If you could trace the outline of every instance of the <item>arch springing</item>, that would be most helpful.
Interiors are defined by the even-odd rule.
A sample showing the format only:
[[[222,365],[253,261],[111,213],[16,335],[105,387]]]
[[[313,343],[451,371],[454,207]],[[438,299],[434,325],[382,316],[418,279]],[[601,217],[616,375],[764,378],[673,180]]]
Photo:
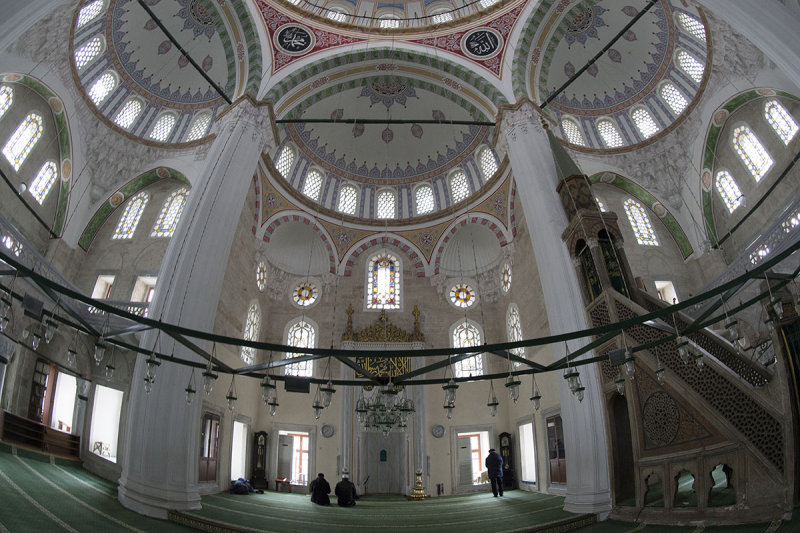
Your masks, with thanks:
[[[764,111],[765,117],[775,132],[786,146],[792,140],[798,131],[798,126],[796,122],[783,105],[776,100],[770,100],[765,104]]]
[[[459,348],[477,346],[481,345],[481,334],[477,327],[465,319],[464,319],[453,328],[452,337],[453,348]],[[455,363],[454,373],[456,378],[475,376],[479,376],[483,374],[483,361],[482,354],[478,354],[464,359]]]
[[[569,143],[581,146],[586,146],[586,144],[582,133],[576,122],[570,118],[563,118],[561,124],[562,130]]]
[[[132,125],[143,109],[144,106],[140,100],[136,98],[130,98],[123,106],[114,119],[115,123],[122,128],[127,129]]]
[[[316,330],[314,326],[306,321],[301,319],[290,326],[287,333],[286,344],[297,348],[311,348],[315,347],[316,339]],[[303,377],[312,377],[313,361],[304,361],[302,362],[292,363],[285,366],[285,375]],[[304,354],[287,353],[285,358],[290,359]]]
[[[43,125],[43,120],[41,116],[36,113],[29,113],[15,131],[3,149],[3,153],[10,164],[18,171],[31,151],[42,135]]]
[[[773,165],[774,161],[761,143],[752,131],[747,125],[743,125],[734,129],[732,136],[732,143],[733,147],[739,155],[743,163],[751,173],[756,181],[759,182]]]
[[[129,200],[118,223],[113,235],[112,239],[116,240],[123,239],[132,239],[143,212],[149,200],[149,195],[143,191],[137,194]]]
[[[368,262],[366,286],[367,309],[400,309],[400,289],[401,265],[399,259],[391,253],[384,251],[372,256]]]
[[[303,187],[303,194],[315,201],[319,201],[321,190],[323,177],[321,172],[317,168],[312,168],[307,172]]]
[[[607,148],[614,148],[624,146],[624,140],[615,123],[608,119],[602,119],[597,122],[597,128]]]
[[[435,205],[433,190],[431,186],[427,185],[421,185],[416,187],[414,191],[416,212],[417,215],[422,215],[433,212]]]
[[[353,185],[345,185],[340,188],[338,203],[338,211],[345,214],[352,215],[356,214],[358,191]]]
[[[727,170],[722,170],[717,173],[715,187],[730,213],[740,206],[744,198],[738,184]]]
[[[661,86],[659,93],[661,97],[667,104],[672,111],[676,116],[681,114],[685,110],[688,105],[688,101],[680,91],[671,83],[666,83]]]
[[[47,195],[56,181],[58,171],[56,164],[52,161],[48,161],[43,165],[30,185],[28,189],[33,197],[41,205],[42,205]]]
[[[257,303],[253,303],[249,308],[247,314],[243,334],[243,339],[247,341],[257,341],[259,335],[261,320],[261,315]],[[252,365],[255,361],[256,349],[252,347],[241,346],[241,358],[245,364]]]
[[[188,192],[186,188],[180,188],[172,193],[168,198],[163,205],[160,213],[151,233],[151,237],[171,237],[174,233],[184,208],[188,196]]]
[[[642,107],[638,107],[632,111],[632,117],[633,121],[643,138],[647,139],[660,131],[660,128],[649,111]]]
[[[656,235],[649,218],[642,205],[630,198],[623,202],[624,209],[638,242],[640,245],[655,246],[659,245]]]

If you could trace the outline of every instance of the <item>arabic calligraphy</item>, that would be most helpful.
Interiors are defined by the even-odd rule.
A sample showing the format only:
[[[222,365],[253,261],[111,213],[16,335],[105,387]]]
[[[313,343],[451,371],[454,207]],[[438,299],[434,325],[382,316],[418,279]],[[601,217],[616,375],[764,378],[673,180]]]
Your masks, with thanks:
[[[493,29],[487,28],[478,28],[465,35],[461,44],[463,53],[475,59],[485,60],[495,56],[502,48],[503,39],[501,35]]]
[[[306,52],[312,48],[314,44],[314,38],[312,32],[305,28],[297,25],[292,24],[290,25],[285,25],[278,30],[275,34],[274,40],[276,45],[286,53],[292,55],[300,55]]]

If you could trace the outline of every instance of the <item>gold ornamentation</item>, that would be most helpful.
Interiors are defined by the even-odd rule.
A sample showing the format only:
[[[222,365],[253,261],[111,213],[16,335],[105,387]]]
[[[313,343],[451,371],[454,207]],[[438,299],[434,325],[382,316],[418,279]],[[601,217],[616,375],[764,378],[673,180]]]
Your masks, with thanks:
[[[415,472],[415,484],[409,499],[415,501],[420,501],[424,500],[428,496],[425,492],[424,487],[422,483],[422,473],[420,469]]]

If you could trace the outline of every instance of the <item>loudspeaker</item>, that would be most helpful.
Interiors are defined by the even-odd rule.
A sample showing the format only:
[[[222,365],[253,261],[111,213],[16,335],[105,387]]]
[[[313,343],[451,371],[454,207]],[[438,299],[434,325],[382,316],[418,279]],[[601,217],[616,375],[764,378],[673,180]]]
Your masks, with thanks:
[[[310,379],[306,378],[286,376],[284,381],[285,385],[285,391],[289,392],[308,393],[310,392]]]
[[[615,366],[619,366],[623,364],[625,360],[625,349],[623,348],[612,350],[608,352],[608,355],[611,365]]]
[[[25,294],[22,302],[24,314],[38,321],[42,320],[44,302],[34,298],[28,294]]]

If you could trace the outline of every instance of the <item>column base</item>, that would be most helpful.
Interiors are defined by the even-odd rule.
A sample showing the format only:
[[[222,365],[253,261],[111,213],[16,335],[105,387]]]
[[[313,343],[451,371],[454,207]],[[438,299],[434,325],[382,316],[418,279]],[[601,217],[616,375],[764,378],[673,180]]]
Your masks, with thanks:
[[[150,517],[164,520],[168,520],[168,512],[172,510],[184,511],[189,510],[198,510],[202,508],[200,497],[196,487],[192,490],[186,491],[173,490],[157,487],[150,487],[135,483],[128,482],[127,486],[119,485],[118,490],[118,499],[123,506],[140,514]],[[132,489],[131,484],[137,487]]]
[[[597,515],[598,521],[605,521],[608,517],[612,509],[610,494],[607,490],[597,493],[585,493],[577,494],[568,492],[565,498],[564,510],[573,513],[584,514],[588,513]]]

